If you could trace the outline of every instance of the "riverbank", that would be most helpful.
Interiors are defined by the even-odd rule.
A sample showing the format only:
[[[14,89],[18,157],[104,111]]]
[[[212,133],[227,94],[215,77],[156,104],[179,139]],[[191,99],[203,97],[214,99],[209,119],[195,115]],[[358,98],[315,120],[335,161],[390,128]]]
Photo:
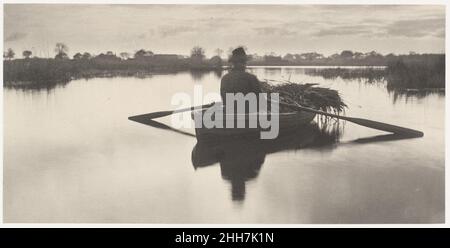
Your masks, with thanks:
[[[4,86],[25,85],[35,84],[36,85],[43,85],[67,82],[74,79],[83,78],[129,76],[143,77],[157,73],[173,73],[190,70],[197,71],[209,71],[222,70],[222,65],[208,61],[194,62],[188,59],[181,59],[170,61],[156,61],[140,59],[118,60],[102,60],[94,59],[86,60],[52,59],[32,58],[30,59],[24,59],[8,60],[4,61]]]
[[[200,61],[195,61],[189,58],[168,60],[140,59],[130,59],[126,60],[116,59],[52,59],[33,58],[29,59],[4,60],[4,86],[18,88],[50,88],[60,84],[64,84],[74,79],[83,78],[87,79],[97,77],[144,77],[164,73],[175,73],[185,71],[191,71],[194,76],[211,71],[216,71],[218,75],[222,75],[222,71],[226,70],[221,61],[206,60]],[[341,78],[346,79],[361,79],[370,83],[386,80],[388,90],[408,91],[409,92],[445,89],[445,55],[440,55],[423,55],[399,57],[395,60],[390,61],[383,67],[375,66],[371,67],[351,68],[338,67],[334,68],[311,68],[304,71],[310,75],[321,76],[327,79]],[[343,66],[341,62],[332,66]]]

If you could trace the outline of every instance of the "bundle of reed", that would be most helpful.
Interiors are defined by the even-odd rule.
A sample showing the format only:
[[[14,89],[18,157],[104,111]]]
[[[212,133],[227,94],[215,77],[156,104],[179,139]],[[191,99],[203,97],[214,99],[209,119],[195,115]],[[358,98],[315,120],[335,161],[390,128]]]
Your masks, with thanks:
[[[346,106],[338,91],[328,88],[318,87],[317,84],[304,84],[287,81],[280,82],[275,80],[276,84],[271,84],[267,81],[261,83],[261,88],[264,93],[279,93],[280,101],[291,104],[296,104],[317,109],[323,111],[335,114],[339,114],[345,111]],[[279,112],[287,112],[292,111],[291,109],[281,107]]]

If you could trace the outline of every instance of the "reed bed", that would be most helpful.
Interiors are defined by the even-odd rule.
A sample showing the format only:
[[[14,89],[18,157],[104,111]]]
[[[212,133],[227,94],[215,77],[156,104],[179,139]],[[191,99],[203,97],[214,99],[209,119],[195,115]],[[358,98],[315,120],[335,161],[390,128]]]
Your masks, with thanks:
[[[416,89],[420,90],[441,89],[445,89],[445,57],[443,56],[433,60],[421,61],[412,61],[408,62],[401,60],[390,63],[386,70],[387,78],[387,87],[389,90],[398,89],[407,90]]]

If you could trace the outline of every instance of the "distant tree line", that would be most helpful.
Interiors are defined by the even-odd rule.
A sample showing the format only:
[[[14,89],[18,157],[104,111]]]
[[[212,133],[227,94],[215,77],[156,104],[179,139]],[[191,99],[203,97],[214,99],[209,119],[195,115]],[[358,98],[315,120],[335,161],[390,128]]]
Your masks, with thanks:
[[[336,53],[329,56],[325,56],[322,54],[315,52],[311,52],[295,54],[289,53],[283,56],[276,54],[272,52],[262,56],[255,54],[250,55],[249,65],[316,65],[320,66],[322,65],[345,66],[387,66],[392,61],[420,55],[412,52],[406,55],[396,55],[392,53],[385,55],[383,55],[374,51],[364,53],[360,52],[356,52],[349,50],[345,50],[340,53]]]
[[[222,59],[223,50],[219,48],[214,50],[214,56],[207,58],[205,54],[205,49],[199,46],[193,47],[190,52],[190,56],[185,56],[173,54],[158,54],[146,49],[139,49],[133,53],[121,52],[118,56],[112,51],[95,55],[85,52],[77,52],[70,59],[68,55],[69,48],[65,43],[57,42],[54,49],[55,54],[54,58],[44,58],[32,57],[32,51],[26,49],[22,53],[23,59],[15,59],[15,52],[10,48],[4,52],[4,83],[23,81],[45,82],[68,81],[74,78],[85,78],[103,76],[123,75],[127,76],[140,75],[157,71],[172,71],[193,70],[197,71],[206,70],[222,70],[222,66],[228,63]],[[404,87],[423,88],[444,87],[445,81],[445,54],[417,54],[412,52],[406,55],[397,55],[393,54],[383,55],[373,51],[365,53],[345,50],[340,53],[336,53],[329,56],[325,56],[316,52],[298,53],[288,53],[283,56],[270,52],[263,56],[256,54],[248,54],[248,65],[274,65],[278,66],[289,65],[322,65],[345,66],[387,66],[386,71],[366,70],[357,72],[343,69],[336,69],[319,70],[311,72],[326,77],[359,77],[366,76],[372,79],[383,78],[388,78],[392,85],[400,85]],[[229,48],[227,53],[229,57],[233,48]]]
[[[252,54],[248,55],[248,64],[253,65],[349,65],[386,66],[392,61],[400,58],[411,57],[421,55],[411,52],[406,55],[396,55],[392,53],[385,55],[373,51],[364,53],[350,50],[346,50],[327,56],[316,52],[296,53],[288,53],[283,56],[270,52],[264,55]],[[218,66],[226,65],[228,63],[222,59],[223,50],[219,48],[214,50],[214,56],[208,59],[205,55],[205,51],[201,46],[196,46],[191,49],[189,57],[173,54],[156,54],[150,50],[140,49],[132,53],[126,52],[122,52],[117,56],[114,52],[110,51],[96,55],[91,54],[87,52],[82,53],[80,52],[75,53],[72,58],[74,60],[85,60],[96,59],[116,61],[133,59],[142,60],[169,60],[173,61],[178,60],[189,59],[191,64],[200,67],[208,63]],[[68,55],[69,47],[63,43],[60,42],[55,45],[55,55],[54,59],[62,60],[66,59],[70,59]],[[4,60],[11,60],[15,58],[15,52],[10,48],[3,54]],[[32,51],[26,50],[22,52],[23,59],[28,59],[32,58]],[[228,56],[230,55],[233,48],[228,48]]]
[[[15,53],[10,47],[4,54],[4,84],[15,82],[27,82],[50,83],[57,81],[65,82],[75,78],[85,78],[101,76],[107,76],[122,75],[126,76],[141,75],[157,71],[169,71],[171,72],[185,70],[222,70],[222,60],[218,55],[210,59],[206,58],[204,49],[198,46],[192,48],[190,56],[184,56],[173,54],[156,54],[150,50],[140,49],[133,54],[126,52],[121,52],[118,57],[114,52],[110,51],[96,55],[93,55],[87,52],[82,53],[80,52],[75,53],[71,59],[68,55],[69,47],[63,43],[59,42],[54,46],[55,58],[44,58],[32,57],[32,52],[28,50],[22,52],[23,59],[14,59]]]

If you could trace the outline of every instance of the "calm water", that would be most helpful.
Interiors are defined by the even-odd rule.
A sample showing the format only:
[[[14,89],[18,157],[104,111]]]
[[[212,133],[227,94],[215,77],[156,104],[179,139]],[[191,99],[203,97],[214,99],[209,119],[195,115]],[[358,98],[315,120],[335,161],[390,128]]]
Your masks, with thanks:
[[[252,68],[259,79],[289,79],[293,81],[315,83],[338,90],[349,106],[346,114],[423,130],[425,138],[381,141],[369,138],[384,133],[348,123],[340,123],[343,132],[338,143],[321,145],[306,145],[301,149],[292,149],[293,138],[279,146],[253,150],[254,144],[231,145],[217,148],[196,146],[196,138],[126,120],[128,116],[156,111],[172,109],[170,101],[173,94],[181,91],[192,94],[195,84],[204,86],[204,92],[218,92],[220,79],[215,73],[198,74],[182,73],[167,75],[157,75],[147,78],[100,78],[88,80],[75,80],[64,86],[48,90],[28,90],[4,89],[4,221],[9,222],[194,223],[423,223],[444,222],[444,96],[430,95],[419,99],[414,97],[395,97],[387,92],[383,83],[369,84],[359,81],[328,80],[306,75],[302,68]],[[229,158],[207,158],[212,154],[209,149],[225,151]],[[161,123],[170,124],[170,117],[161,119]],[[299,142],[310,139],[302,136]],[[192,133],[192,128],[183,130]]]

